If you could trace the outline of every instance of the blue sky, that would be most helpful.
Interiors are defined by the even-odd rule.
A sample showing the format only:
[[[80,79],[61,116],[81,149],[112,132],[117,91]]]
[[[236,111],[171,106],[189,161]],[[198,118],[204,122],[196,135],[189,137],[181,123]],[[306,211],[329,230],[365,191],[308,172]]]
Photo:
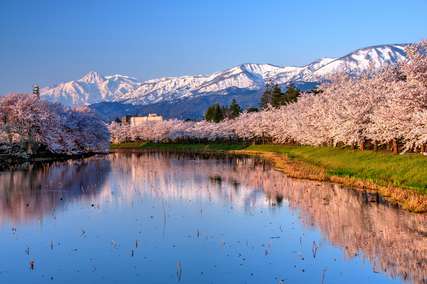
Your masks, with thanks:
[[[105,74],[119,74],[130,75],[142,80],[166,76],[187,75],[212,72],[248,62],[282,65],[302,65],[321,57],[343,55],[355,49],[375,44],[413,42],[427,37],[427,0],[410,0],[406,1],[380,0],[339,1],[325,0],[320,1],[250,0],[142,0],[127,1],[91,0],[55,1],[43,0],[0,0],[0,94],[15,91],[31,91],[31,85],[36,82],[43,86],[79,78],[90,70],[95,70]]]

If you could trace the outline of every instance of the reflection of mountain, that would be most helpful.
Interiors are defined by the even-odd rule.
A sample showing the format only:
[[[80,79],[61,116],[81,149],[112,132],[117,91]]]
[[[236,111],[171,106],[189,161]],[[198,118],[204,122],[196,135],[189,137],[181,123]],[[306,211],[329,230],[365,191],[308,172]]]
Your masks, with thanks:
[[[207,200],[218,203],[228,204],[232,203],[234,207],[243,208],[247,210],[261,206],[266,207],[268,203],[262,190],[261,181],[263,177],[262,170],[263,161],[254,159],[224,157],[217,159],[213,156],[203,158],[199,155],[192,156],[190,161],[188,155],[174,155],[154,153],[150,154],[133,153],[129,154],[120,153],[111,155],[112,175],[112,182],[105,187],[115,187],[114,197],[111,190],[103,190],[102,196],[108,200],[117,199],[123,202],[129,202],[139,195],[149,194],[156,197],[168,200]],[[252,183],[242,182],[248,177],[252,179]]]
[[[83,160],[72,160],[65,162],[56,162],[49,164],[38,164],[30,165],[26,168],[19,170],[0,172],[0,223],[7,222],[20,223],[39,218],[54,211],[57,207],[61,207],[74,200],[93,199],[99,192],[110,170],[110,162],[106,159],[91,158]]]
[[[385,204],[368,202],[366,194],[342,188],[338,185],[292,179],[272,169],[269,164],[258,160],[241,158],[203,159],[195,157],[191,159],[175,155],[167,156],[160,154],[134,154],[115,154],[111,157],[113,174],[121,177],[116,185],[118,196],[125,202],[133,200],[136,194],[149,194],[168,200],[194,200],[199,199],[225,203],[248,210],[255,207],[266,206],[276,207],[283,202],[299,212],[302,220],[307,226],[317,227],[333,245],[343,248],[349,258],[360,253],[370,261],[375,269],[414,283],[427,283],[427,215],[417,215],[390,207]],[[111,191],[104,189],[103,194]]]

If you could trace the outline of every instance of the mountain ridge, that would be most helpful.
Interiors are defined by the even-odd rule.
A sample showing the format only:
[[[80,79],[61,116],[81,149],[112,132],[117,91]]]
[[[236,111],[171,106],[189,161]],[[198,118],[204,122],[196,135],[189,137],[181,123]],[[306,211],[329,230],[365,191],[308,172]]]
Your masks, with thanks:
[[[117,102],[138,105],[147,105],[198,97],[202,96],[219,95],[227,96],[239,90],[248,91],[259,91],[263,89],[267,81],[284,86],[295,82],[311,84],[320,82],[336,72],[346,72],[353,75],[359,74],[371,66],[378,68],[390,64],[394,64],[406,58],[405,48],[408,44],[395,44],[375,45],[358,49],[343,56],[335,58],[324,57],[302,66],[281,66],[269,64],[246,63],[217,72],[203,75],[169,77],[140,81],[133,77],[117,74],[105,76],[95,71],[90,71],[78,80],[61,83],[51,87],[41,88],[41,97],[51,101],[60,102],[68,106],[87,105],[103,102]]]

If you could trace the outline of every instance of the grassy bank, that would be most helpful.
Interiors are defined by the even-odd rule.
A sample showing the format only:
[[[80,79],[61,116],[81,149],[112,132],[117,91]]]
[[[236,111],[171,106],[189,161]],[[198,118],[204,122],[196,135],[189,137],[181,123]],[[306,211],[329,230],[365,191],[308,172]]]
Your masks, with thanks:
[[[125,142],[127,143],[116,144],[112,144],[110,148],[111,150],[122,149],[143,149],[150,143],[140,142]]]
[[[284,154],[291,160],[297,160],[306,162],[325,169],[328,176],[351,177],[357,178],[373,182],[380,185],[401,187],[415,189],[427,195],[427,158],[418,154],[395,155],[388,153],[369,151],[363,151],[322,147],[293,146],[271,145],[253,145],[245,149],[247,150],[265,152],[270,152]]]
[[[394,155],[389,153],[321,147],[274,145],[252,145],[248,146],[242,145],[216,144],[158,144],[146,143],[142,144],[134,143],[117,145],[112,148],[127,149],[131,148],[159,150],[203,152],[229,152],[260,155],[272,161],[278,169],[293,177],[335,182],[350,186],[378,191],[383,196],[393,202],[398,203],[409,210],[423,212],[427,212],[427,158],[418,154]]]
[[[207,144],[169,144],[163,143],[165,144],[149,143],[131,142],[129,143],[113,144],[111,147],[112,150],[119,149],[133,149],[156,150],[174,151],[191,152],[223,152],[241,150],[247,147],[243,145],[229,144],[221,144],[217,143]]]

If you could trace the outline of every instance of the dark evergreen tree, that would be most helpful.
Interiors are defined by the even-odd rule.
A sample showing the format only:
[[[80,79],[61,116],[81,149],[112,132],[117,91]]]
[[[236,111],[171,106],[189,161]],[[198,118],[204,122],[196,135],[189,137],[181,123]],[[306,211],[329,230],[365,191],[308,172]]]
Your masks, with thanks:
[[[248,113],[253,112],[258,112],[259,110],[259,109],[255,107],[251,107],[247,109],[247,111]]]
[[[228,109],[228,113],[227,117],[230,119],[233,119],[239,116],[241,112],[241,107],[238,105],[236,100],[234,99],[233,99]]]
[[[205,120],[208,121],[212,122],[213,121],[214,113],[215,110],[214,110],[213,106],[210,106],[205,113]]]
[[[267,83],[265,87],[265,90],[261,98],[261,108],[264,109],[269,105],[273,104],[272,103],[272,89],[271,84]]]
[[[241,108],[240,107],[235,99],[233,99],[229,107],[223,106],[221,106],[217,103],[216,103],[209,107],[205,113],[205,119],[206,121],[215,122],[219,122],[225,119],[225,118],[232,119],[233,119],[239,116],[241,112]]]
[[[282,105],[286,105],[288,104],[297,102],[299,95],[300,97],[300,92],[295,86],[291,85],[289,85],[283,97]]]
[[[226,106],[221,106],[221,111],[223,118],[220,120],[222,120],[229,117],[230,113],[230,111],[228,107]]]
[[[217,123],[223,120],[224,120],[225,116],[224,117],[225,112],[225,108],[220,106],[219,104],[215,104],[214,107],[214,115],[213,120],[216,124]]]
[[[279,85],[275,84],[272,90],[271,101],[271,105],[274,107],[279,107],[283,104],[284,96],[280,89]]]
[[[282,93],[280,86],[276,84],[271,88],[271,84],[267,84],[265,91],[261,99],[261,106],[264,110],[269,104],[274,107],[278,107],[292,103],[296,102],[300,96],[300,92],[293,84],[289,85],[285,93]]]
[[[308,91],[305,92],[308,94],[317,95],[323,93],[323,90],[318,87],[313,89],[312,89]]]
[[[222,107],[217,103],[213,104],[215,105],[210,106],[207,110],[205,114],[205,120],[212,122],[218,123],[224,119],[224,108]]]

